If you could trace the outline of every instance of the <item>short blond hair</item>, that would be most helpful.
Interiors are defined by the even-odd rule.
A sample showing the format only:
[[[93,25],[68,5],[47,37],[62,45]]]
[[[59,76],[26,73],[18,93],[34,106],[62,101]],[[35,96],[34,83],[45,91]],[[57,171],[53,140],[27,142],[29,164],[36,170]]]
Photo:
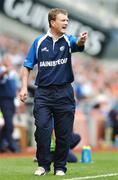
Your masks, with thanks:
[[[49,27],[51,27],[51,20],[56,20],[56,16],[59,14],[69,15],[68,14],[68,13],[65,9],[53,8],[55,9],[51,9],[48,14],[48,19]]]

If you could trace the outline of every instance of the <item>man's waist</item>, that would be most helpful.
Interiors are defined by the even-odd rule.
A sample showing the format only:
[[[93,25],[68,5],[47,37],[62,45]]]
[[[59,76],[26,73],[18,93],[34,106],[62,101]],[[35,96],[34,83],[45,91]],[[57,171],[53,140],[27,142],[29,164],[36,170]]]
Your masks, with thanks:
[[[53,84],[46,86],[38,86],[39,88],[52,89],[59,88],[59,89],[67,87],[71,85],[71,83],[67,83],[65,84]]]

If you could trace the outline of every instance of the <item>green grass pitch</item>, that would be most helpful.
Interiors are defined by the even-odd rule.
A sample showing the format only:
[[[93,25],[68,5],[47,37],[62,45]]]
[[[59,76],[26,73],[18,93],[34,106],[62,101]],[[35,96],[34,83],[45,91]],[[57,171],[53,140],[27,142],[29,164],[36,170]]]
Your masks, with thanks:
[[[68,163],[67,168],[68,166],[68,171],[66,175],[67,176],[59,177],[53,175],[53,166],[52,164],[51,172],[45,176],[34,176],[34,172],[37,167],[37,163],[34,163],[33,161],[33,157],[12,157],[0,158],[0,180],[37,180],[42,179],[46,180],[70,179],[75,180],[71,178],[77,178],[89,176],[97,176],[107,174],[114,173],[118,174],[118,151],[113,151],[109,152],[92,152],[92,162],[87,164],[79,162],[77,163]],[[97,177],[94,179],[99,180],[118,180],[118,175],[114,176],[108,177]],[[82,159],[81,158],[81,154],[79,152],[78,156],[78,160]],[[90,178],[93,179],[95,178]]]

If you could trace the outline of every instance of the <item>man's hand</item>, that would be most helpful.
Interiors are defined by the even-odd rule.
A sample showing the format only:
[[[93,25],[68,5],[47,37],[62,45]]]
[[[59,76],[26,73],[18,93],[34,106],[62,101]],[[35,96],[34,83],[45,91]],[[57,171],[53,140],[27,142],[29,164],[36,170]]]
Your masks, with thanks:
[[[25,101],[27,98],[28,92],[27,88],[22,88],[19,94],[19,98],[22,102],[26,102]]]
[[[80,33],[78,42],[77,43],[78,46],[83,46],[85,43],[88,37],[88,33],[87,32],[84,32]]]

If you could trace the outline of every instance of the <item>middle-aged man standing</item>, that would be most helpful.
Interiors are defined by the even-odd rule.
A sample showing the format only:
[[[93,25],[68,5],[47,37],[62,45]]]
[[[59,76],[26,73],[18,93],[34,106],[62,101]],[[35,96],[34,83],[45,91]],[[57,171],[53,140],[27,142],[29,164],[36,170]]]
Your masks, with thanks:
[[[35,83],[37,87],[35,92],[34,103],[34,107],[33,114],[34,112],[35,123],[36,127],[35,136],[37,147],[36,155],[38,163],[38,167],[34,174],[39,176],[44,175],[50,171],[51,158],[50,157],[50,148],[52,128],[52,120],[54,117],[54,127],[56,139],[56,146],[54,158],[54,174],[60,176],[64,175],[67,170],[66,165],[67,159],[70,143],[70,138],[72,131],[74,118],[75,108],[75,103],[73,89],[71,85],[74,79],[72,70],[71,61],[71,53],[80,51],[80,52],[84,50],[84,45],[88,35],[87,32],[82,32],[78,38],[74,36],[65,34],[67,29],[68,21],[68,14],[66,10],[62,9],[54,8],[56,9],[51,9],[48,15],[49,26],[49,30],[47,33],[36,38],[31,47],[24,62],[21,72],[22,80],[22,88],[19,95],[21,101],[25,101],[27,97],[28,92],[27,88],[29,75],[35,64],[39,65],[38,66],[38,71]]]

